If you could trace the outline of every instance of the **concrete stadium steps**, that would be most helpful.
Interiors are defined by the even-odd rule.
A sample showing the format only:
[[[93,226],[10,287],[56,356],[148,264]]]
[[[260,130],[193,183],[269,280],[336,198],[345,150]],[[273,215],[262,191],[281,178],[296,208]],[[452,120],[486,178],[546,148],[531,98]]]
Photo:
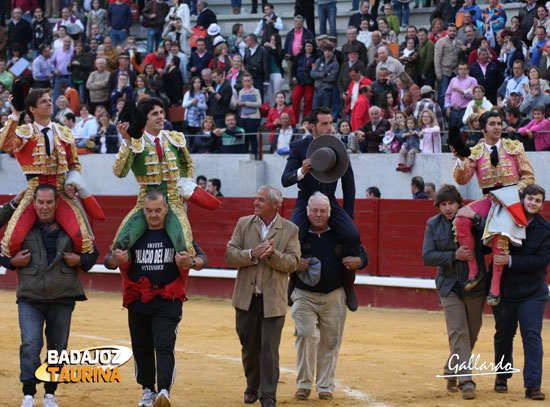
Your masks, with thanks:
[[[218,23],[221,27],[222,35],[229,36],[233,25],[238,22],[243,24],[246,33],[253,32],[257,25],[263,14],[258,9],[258,14],[248,14],[233,15],[230,3],[226,0],[211,0],[208,5],[217,13]],[[337,17],[336,21],[338,38],[338,43],[343,44],[346,40],[345,33],[348,26],[349,17],[356,12],[350,11],[351,7],[351,1],[337,2]],[[274,2],[276,14],[282,18],[285,28],[281,34],[284,44],[285,35],[293,26],[294,7],[295,1],[291,0],[283,0]],[[434,9],[433,7],[413,9],[411,5],[410,16],[410,24],[420,27],[430,28],[429,18]],[[507,3],[504,6],[508,16],[508,25],[512,16],[517,15],[523,3]],[[251,9],[251,2],[243,2],[243,7],[249,13]],[[319,27],[317,11],[317,7],[315,7],[316,27],[316,33],[319,34]],[[402,41],[404,37],[404,33],[400,33],[399,40]],[[192,17],[192,22],[196,21],[196,17]],[[478,4],[482,9],[484,4]]]

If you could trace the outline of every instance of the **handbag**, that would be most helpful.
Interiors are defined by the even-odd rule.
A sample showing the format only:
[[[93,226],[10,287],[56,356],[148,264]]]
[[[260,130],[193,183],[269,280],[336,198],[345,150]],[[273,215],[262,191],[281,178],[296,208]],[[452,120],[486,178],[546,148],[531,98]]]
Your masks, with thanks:
[[[202,29],[198,27],[194,27],[192,28],[193,34],[190,39],[190,47],[192,48],[196,48],[196,43],[197,39],[202,38],[206,38],[207,34],[207,28]]]
[[[175,123],[182,122],[184,121],[185,113],[185,108],[182,106],[174,106],[176,107],[172,107],[168,108],[168,117],[170,121],[170,122]]]

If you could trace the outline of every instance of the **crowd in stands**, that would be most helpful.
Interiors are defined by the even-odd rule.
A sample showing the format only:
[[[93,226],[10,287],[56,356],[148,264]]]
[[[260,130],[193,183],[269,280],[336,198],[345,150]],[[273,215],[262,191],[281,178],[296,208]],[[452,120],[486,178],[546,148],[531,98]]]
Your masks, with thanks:
[[[487,110],[497,110],[505,123],[505,136],[522,141],[527,151],[550,150],[550,123],[546,117],[550,108],[550,22],[548,5],[526,0],[517,16],[508,16],[498,0],[476,5],[475,0],[443,0],[434,3],[429,28],[409,25],[409,2],[382,2],[356,1],[358,9],[350,15],[344,44],[338,44],[335,22],[337,0],[319,0],[317,4],[319,35],[315,35],[313,1],[297,1],[292,27],[286,26],[276,12],[276,4],[262,2],[263,11],[253,32],[245,32],[243,24],[235,23],[231,33],[222,33],[215,11],[205,0],[140,0],[91,0],[12,0],[8,28],[0,27],[0,103],[3,125],[10,110],[8,99],[15,73],[23,69],[22,79],[32,88],[52,88],[56,120],[73,128],[80,147],[90,152],[114,153],[121,140],[115,127],[124,102],[154,96],[163,99],[167,114],[166,128],[185,131],[191,153],[258,153],[258,131],[269,134],[270,153],[288,155],[290,142],[309,134],[307,117],[312,107],[329,106],[334,113],[336,134],[352,153],[395,153],[400,155],[397,171],[410,172],[417,154],[445,152],[445,133],[451,125],[462,127],[467,145],[475,145],[481,136],[478,117]],[[146,39],[145,52],[138,52],[138,40],[129,31],[137,18]],[[241,13],[242,1],[231,0],[233,14]],[[257,1],[251,11],[258,12]],[[198,16],[192,25],[191,15]]]

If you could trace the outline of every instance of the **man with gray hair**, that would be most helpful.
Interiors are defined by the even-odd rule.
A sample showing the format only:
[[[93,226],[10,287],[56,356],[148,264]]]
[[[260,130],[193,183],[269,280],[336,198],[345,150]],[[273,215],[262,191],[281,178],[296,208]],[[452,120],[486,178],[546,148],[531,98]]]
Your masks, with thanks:
[[[302,254],[297,271],[291,277],[295,286],[291,294],[292,305],[291,315],[295,323],[295,328],[297,359],[297,391],[294,399],[305,400],[309,398],[316,371],[316,389],[321,400],[332,400],[335,386],[335,373],[339,350],[341,344],[346,316],[346,295],[344,291],[345,277],[348,272],[365,267],[369,263],[365,252],[353,252],[350,245],[345,245],[328,223],[331,215],[331,207],[329,198],[321,192],[316,192],[308,199],[307,214],[309,222],[308,231],[301,240]]]
[[[356,133],[360,141],[359,145],[362,153],[380,153],[379,146],[386,132],[390,130],[391,125],[389,121],[381,117],[381,109],[376,106],[372,106],[369,110],[370,121],[364,124]]]
[[[90,106],[93,112],[95,112],[95,108],[99,105],[103,105],[110,112],[110,101],[109,82],[110,74],[106,69],[107,64],[105,58],[97,58],[95,61],[96,69],[89,76],[86,82],[86,87],[89,91],[90,99]]]
[[[199,0],[197,3],[197,9],[199,13],[196,23],[196,27],[201,27],[206,29],[212,24],[217,22],[217,17],[215,13],[210,9],[209,10],[208,4],[206,0]]]
[[[376,74],[383,67],[387,68],[390,74],[390,79],[392,82],[399,73],[404,72],[404,68],[400,61],[390,55],[390,49],[386,46],[380,46],[378,49],[378,53],[379,61],[376,67]]]
[[[283,200],[281,191],[273,186],[267,185],[259,188],[254,201],[254,214],[240,218],[227,247],[225,258],[227,264],[238,268],[232,303],[236,310],[236,328],[242,348],[242,361],[247,384],[244,394],[244,403],[253,405],[259,398],[263,407],[274,407],[276,403],[276,392],[279,379],[279,358],[278,351],[287,308],[287,291],[288,275],[296,270],[301,253],[297,226],[277,214]]]
[[[160,190],[150,189],[144,197],[142,210],[147,227],[146,231],[126,250],[116,249],[107,254],[104,260],[105,267],[111,270],[120,269],[123,282],[123,306],[128,309],[128,320],[135,365],[136,380],[143,388],[142,399],[138,402],[139,407],[171,407],[170,392],[176,377],[175,346],[178,334],[178,326],[182,316],[182,305],[186,299],[185,290],[189,269],[200,270],[207,266],[208,258],[193,239],[193,247],[196,255],[184,250],[179,251],[175,248],[167,231],[169,207],[166,197]],[[155,393],[155,384],[159,392]]]

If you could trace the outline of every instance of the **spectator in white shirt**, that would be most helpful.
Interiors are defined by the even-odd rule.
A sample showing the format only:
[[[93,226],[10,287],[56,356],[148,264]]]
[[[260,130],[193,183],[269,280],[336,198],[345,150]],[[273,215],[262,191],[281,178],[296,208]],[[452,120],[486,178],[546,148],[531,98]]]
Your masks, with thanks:
[[[290,143],[297,140],[301,138],[296,129],[290,125],[291,121],[290,113],[286,112],[282,112],[280,116],[280,120],[281,126],[274,136],[271,144],[270,153],[276,153],[279,155],[288,155],[290,151]]]
[[[90,115],[90,109],[87,104],[82,104],[79,109],[80,115],[80,120],[76,124],[73,130],[76,146],[79,148],[87,148],[87,143],[91,137],[97,136],[98,129],[97,122],[94,116]]]

